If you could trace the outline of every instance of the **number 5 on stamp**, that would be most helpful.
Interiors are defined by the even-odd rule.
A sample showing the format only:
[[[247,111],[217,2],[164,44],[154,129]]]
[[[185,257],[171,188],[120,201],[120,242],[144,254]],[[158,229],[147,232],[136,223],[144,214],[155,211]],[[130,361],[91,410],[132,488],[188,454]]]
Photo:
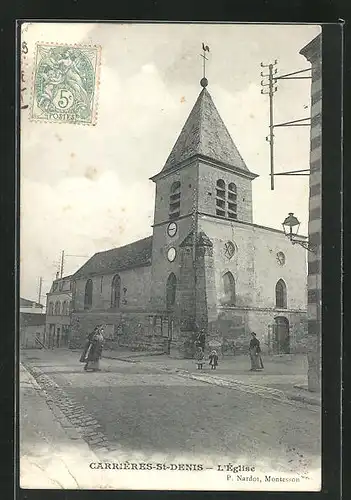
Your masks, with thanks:
[[[97,117],[97,102],[99,82],[100,58],[101,48],[97,46],[87,46],[52,44],[41,43],[36,45],[36,51],[34,65],[31,110],[30,118],[34,121],[91,125],[95,125]]]

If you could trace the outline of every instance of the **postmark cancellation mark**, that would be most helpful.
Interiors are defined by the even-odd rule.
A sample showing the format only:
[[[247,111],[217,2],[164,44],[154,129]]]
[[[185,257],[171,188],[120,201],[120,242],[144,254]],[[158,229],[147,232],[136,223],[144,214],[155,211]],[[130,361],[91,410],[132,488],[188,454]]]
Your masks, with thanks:
[[[33,82],[30,118],[35,121],[92,125],[96,125],[97,113],[97,103],[99,80],[100,58],[101,48],[97,46],[88,46],[53,44],[37,43],[33,73]]]

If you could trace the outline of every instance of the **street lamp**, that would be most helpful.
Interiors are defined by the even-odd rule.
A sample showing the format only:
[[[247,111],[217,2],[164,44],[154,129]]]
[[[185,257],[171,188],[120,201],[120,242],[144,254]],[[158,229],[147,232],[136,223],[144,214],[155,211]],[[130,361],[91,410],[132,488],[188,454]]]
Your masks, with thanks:
[[[300,227],[300,221],[295,217],[293,213],[289,213],[282,224],[285,236],[288,237],[292,244],[298,244],[307,250],[311,252],[316,253],[315,247],[311,245],[308,241],[303,240],[298,236],[298,232]]]

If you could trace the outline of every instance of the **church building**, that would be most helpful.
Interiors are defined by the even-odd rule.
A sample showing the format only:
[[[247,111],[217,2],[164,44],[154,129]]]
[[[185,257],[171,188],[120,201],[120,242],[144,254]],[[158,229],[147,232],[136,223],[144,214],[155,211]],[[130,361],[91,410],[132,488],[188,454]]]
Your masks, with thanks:
[[[252,214],[252,183],[257,176],[246,165],[221,118],[207,89],[208,81],[204,77],[201,81],[202,90],[162,170],[151,178],[156,188],[154,219],[151,236],[122,247],[96,253],[73,275],[72,320],[72,335],[71,344],[82,345],[86,335],[97,325],[104,325],[107,349],[123,346],[141,350],[160,351],[182,357],[192,357],[194,342],[199,332],[204,331],[207,345],[220,347],[224,353],[247,351],[252,330],[261,342],[262,350],[273,353],[294,353],[303,348],[306,331],[307,285],[306,250],[299,245],[292,245],[282,231],[254,224]]]

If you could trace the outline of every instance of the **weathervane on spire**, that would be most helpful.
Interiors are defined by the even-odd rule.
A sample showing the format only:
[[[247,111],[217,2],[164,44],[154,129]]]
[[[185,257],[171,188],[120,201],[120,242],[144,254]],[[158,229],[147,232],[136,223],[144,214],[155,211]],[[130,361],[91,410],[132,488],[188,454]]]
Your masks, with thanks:
[[[204,53],[199,55],[203,58],[203,77],[200,81],[201,86],[205,88],[208,84],[208,81],[206,77],[206,61],[208,60],[206,56],[206,52],[210,52],[209,46],[202,43],[202,48],[203,52]]]

